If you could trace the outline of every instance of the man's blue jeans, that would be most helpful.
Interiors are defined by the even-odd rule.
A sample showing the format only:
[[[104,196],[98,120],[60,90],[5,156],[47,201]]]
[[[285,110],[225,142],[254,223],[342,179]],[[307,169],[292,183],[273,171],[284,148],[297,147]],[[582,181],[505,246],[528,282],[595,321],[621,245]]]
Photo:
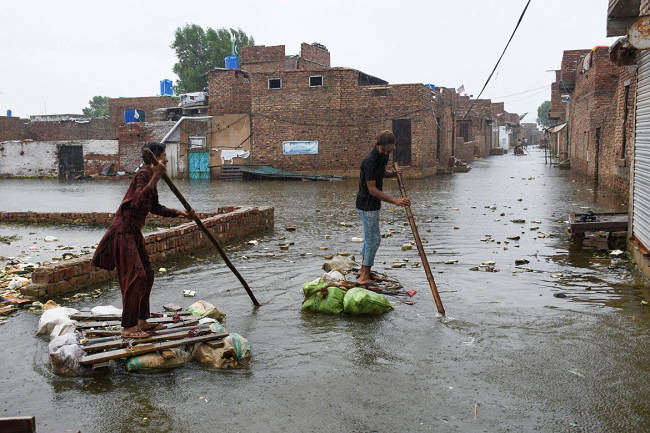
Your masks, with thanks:
[[[372,267],[374,263],[375,256],[381,242],[381,237],[379,225],[380,214],[380,210],[372,211],[364,211],[357,209],[362,221],[364,240],[360,255],[364,256],[362,265]]]

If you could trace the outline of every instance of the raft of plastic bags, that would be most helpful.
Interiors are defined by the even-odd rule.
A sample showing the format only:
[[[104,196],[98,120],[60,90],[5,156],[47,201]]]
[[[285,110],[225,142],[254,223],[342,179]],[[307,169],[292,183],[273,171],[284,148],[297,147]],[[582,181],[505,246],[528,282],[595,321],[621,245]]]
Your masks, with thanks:
[[[321,279],[316,281],[305,283],[302,290],[305,298],[302,305],[302,309],[320,313],[331,314],[339,314],[343,312],[354,315],[372,315],[381,314],[393,310],[393,307],[385,296],[366,289],[361,287],[356,287],[348,289],[334,281],[322,281],[325,279]]]

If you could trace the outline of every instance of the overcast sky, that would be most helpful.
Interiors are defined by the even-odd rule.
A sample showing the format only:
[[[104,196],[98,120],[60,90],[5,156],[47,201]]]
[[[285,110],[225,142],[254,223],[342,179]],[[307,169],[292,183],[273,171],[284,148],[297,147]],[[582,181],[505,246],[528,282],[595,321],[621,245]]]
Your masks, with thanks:
[[[465,86],[467,94],[477,96],[495,64],[514,28],[527,0],[385,1],[330,0],[319,2],[276,0],[229,2],[210,0],[171,1],[80,1],[23,0],[3,3],[0,15],[1,56],[0,77],[0,116],[10,109],[14,116],[26,117],[46,113],[80,113],[94,95],[117,97],[151,96],[159,93],[159,81],[166,78],[177,80],[171,69],[177,58],[170,46],[176,28],[191,23],[214,28],[240,28],[254,37],[257,45],[286,45],[286,55],[298,54],[301,42],[319,42],[330,50],[332,66],[352,67],[396,84],[409,83],[427,83],[448,87]],[[533,0],[497,72],[482,97],[505,102],[508,112],[530,113],[523,121],[535,121],[537,107],[550,97],[550,86],[555,74],[545,71],[559,68],[563,50],[592,48],[597,45],[610,45],[615,39],[606,37],[607,0]]]

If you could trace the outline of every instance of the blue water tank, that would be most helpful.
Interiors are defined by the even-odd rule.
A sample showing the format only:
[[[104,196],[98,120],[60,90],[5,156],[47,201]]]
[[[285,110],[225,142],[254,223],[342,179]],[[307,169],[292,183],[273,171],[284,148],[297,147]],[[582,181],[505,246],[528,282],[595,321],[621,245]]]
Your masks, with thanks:
[[[7,117],[11,117],[12,116],[12,112],[11,110],[7,110]]]
[[[231,55],[232,56],[227,56],[225,59],[225,65],[226,69],[239,69],[238,59],[237,56]]]
[[[169,95],[173,95],[173,90],[172,81],[168,79],[165,79],[160,81],[160,95],[162,96]]]

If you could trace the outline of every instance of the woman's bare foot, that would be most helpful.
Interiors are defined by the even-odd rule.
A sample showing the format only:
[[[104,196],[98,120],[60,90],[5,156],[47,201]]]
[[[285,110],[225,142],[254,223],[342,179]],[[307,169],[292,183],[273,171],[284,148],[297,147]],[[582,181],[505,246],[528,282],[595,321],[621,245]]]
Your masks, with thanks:
[[[149,337],[149,334],[136,326],[132,327],[126,328],[122,328],[120,332],[121,337],[130,339],[143,338]]]
[[[150,323],[145,320],[138,320],[138,322],[137,327],[144,331],[156,331],[161,330],[166,328],[166,325],[160,324]]]

